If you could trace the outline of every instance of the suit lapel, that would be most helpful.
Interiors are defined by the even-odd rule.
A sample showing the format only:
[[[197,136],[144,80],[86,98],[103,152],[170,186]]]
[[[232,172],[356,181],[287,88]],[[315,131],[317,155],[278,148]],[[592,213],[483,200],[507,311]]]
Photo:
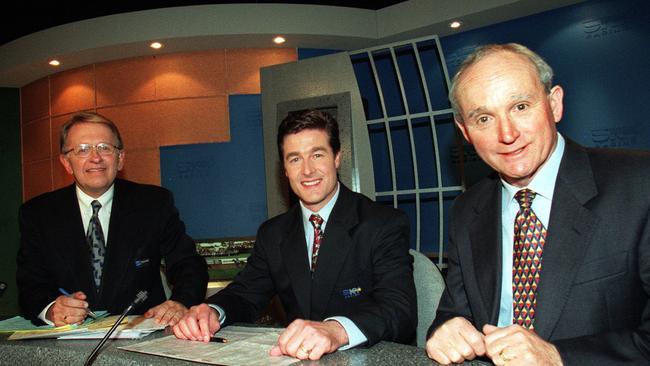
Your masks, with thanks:
[[[537,296],[535,330],[544,339],[549,339],[562,313],[569,295],[576,271],[591,240],[599,219],[584,207],[585,203],[598,194],[587,153],[580,147],[567,139],[567,143],[556,181],[547,238],[542,259],[542,271]]]
[[[339,274],[345,262],[349,251],[355,245],[348,232],[357,224],[359,220],[353,193],[340,183],[340,192],[336,203],[329,217],[329,220],[326,226],[322,245],[320,249],[318,261],[319,264],[314,274],[312,285],[316,290],[312,295],[312,312],[316,318],[321,318],[327,308],[328,303],[331,296]]]
[[[287,272],[298,304],[305,318],[309,319],[311,312],[311,305],[310,301],[311,293],[311,277],[309,265],[307,258],[308,254],[306,245],[300,206],[295,204],[289,213],[290,218],[290,222],[288,226],[288,231],[280,245],[280,248]]]
[[[481,200],[477,202],[474,208],[475,218],[469,227],[474,273],[484,305],[479,308],[484,309],[483,322],[495,324],[498,318],[502,261],[501,240],[501,193],[500,182],[497,178],[492,181],[481,196]]]

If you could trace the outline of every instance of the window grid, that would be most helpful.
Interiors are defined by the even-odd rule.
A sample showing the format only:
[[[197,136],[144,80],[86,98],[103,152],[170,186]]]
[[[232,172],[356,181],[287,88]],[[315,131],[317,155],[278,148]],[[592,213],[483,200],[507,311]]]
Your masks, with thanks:
[[[447,267],[443,261],[445,249],[444,213],[444,193],[449,192],[462,192],[465,188],[461,161],[460,169],[461,185],[454,185],[444,186],[442,172],[436,121],[436,117],[452,114],[451,108],[433,110],[426,75],[423,66],[418,43],[434,41],[437,52],[438,61],[442,69],[446,90],[449,90],[450,79],[441,46],[437,36],[431,36],[408,41],[389,44],[351,52],[350,57],[361,55],[366,56],[370,65],[375,86],[379,99],[382,117],[366,121],[367,128],[377,124],[383,124],[386,134],[392,189],[374,192],[376,197],[392,197],[393,207],[398,208],[398,196],[415,195],[416,231],[416,250],[421,252],[421,229],[422,222],[420,197],[424,194],[437,194],[438,202],[438,266]],[[437,186],[431,187],[420,187],[416,148],[412,123],[415,118],[428,118],[431,130],[437,182]],[[391,133],[390,122],[406,121],[413,169],[414,189],[397,189],[397,181],[393,139]],[[402,76],[395,49],[412,51],[416,63],[420,86],[423,90],[427,111],[411,114]],[[385,98],[375,60],[376,53],[389,51],[404,109],[404,114],[393,116],[388,116]]]

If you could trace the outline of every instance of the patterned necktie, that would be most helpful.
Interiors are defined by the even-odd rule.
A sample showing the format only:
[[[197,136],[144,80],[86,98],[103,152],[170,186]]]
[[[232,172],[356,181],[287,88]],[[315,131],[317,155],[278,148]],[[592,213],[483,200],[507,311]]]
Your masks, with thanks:
[[[321,228],[321,226],[324,221],[320,216],[316,214],[312,214],[309,219],[314,228],[314,238],[312,248],[311,266],[311,270],[313,273],[316,269],[317,261],[319,253],[320,245],[322,241],[323,235]]]
[[[530,206],[537,193],[529,189],[522,189],[515,194],[515,198],[521,207],[515,218],[514,229],[513,268],[512,275],[513,281],[512,285],[513,295],[513,324],[518,324],[529,329],[534,329],[534,325],[536,301],[536,292],[539,282],[542,265],[542,257],[547,231]]]
[[[105,252],[105,245],[104,236],[100,221],[98,217],[98,211],[102,206],[100,202],[94,199],[91,203],[93,209],[93,213],[89,223],[86,238],[88,244],[91,252],[91,263],[93,270],[94,281],[96,286],[96,290],[99,291],[101,281]]]

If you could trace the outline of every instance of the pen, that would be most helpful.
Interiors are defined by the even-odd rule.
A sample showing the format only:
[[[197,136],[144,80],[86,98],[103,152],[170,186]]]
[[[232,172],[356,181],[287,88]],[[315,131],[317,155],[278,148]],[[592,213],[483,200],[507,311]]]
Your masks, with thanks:
[[[213,336],[210,338],[210,342],[222,343],[226,343],[229,341],[225,338]]]
[[[72,296],[69,292],[62,288],[58,288],[59,292],[66,296]],[[88,310],[88,315],[95,319],[98,317],[94,312],[89,309]]]

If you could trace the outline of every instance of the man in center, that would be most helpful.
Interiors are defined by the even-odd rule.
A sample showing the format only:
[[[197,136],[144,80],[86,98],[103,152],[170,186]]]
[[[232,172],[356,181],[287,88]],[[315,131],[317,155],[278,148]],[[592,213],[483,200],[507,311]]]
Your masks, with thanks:
[[[362,195],[351,191],[337,180],[337,170],[340,164],[340,142],[337,122],[328,114],[314,109],[291,113],[279,126],[277,142],[285,173],[299,202],[286,212],[263,223],[258,231],[255,246],[247,264],[228,287],[207,299],[207,304],[195,305],[174,328],[175,335],[181,339],[209,341],[210,336],[224,326],[236,322],[255,322],[275,294],[279,296],[290,323],[271,350],[271,355],[286,355],[302,359],[318,360],[324,354],[361,345],[370,346],[381,340],[408,343],[412,341],[417,322],[416,296],[412,272],[412,258],[409,253],[409,222],[402,212],[374,202]]]

